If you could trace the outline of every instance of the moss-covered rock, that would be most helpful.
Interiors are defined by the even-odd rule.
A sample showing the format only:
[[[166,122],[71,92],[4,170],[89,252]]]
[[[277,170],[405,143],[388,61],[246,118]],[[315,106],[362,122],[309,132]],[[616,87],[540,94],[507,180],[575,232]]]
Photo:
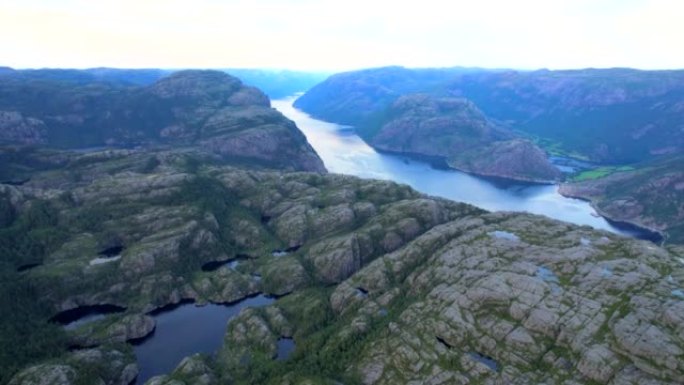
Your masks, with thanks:
[[[93,384],[112,385],[127,385],[132,383],[138,374],[138,370],[131,349],[124,347],[121,351],[116,348],[104,348],[81,350],[72,353],[58,361],[32,366],[16,374],[9,384],[14,385],[46,385],[50,384],[61,385]]]
[[[158,384],[339,382],[372,384],[419,383],[570,383],[599,382],[675,384],[683,380],[684,269],[678,247],[663,249],[653,244],[528,214],[486,212],[472,206],[424,196],[400,184],[344,176],[250,170],[207,164],[189,172],[181,154],[156,152],[159,163],[151,173],[138,170],[150,155],[133,153],[123,158],[105,158],[77,167],[89,181],[56,182],[66,171],[54,170],[34,175],[30,182],[9,188],[14,216],[2,234],[15,270],[27,256],[43,264],[12,275],[19,282],[30,282],[37,302],[52,314],[86,305],[114,304],[126,311],[81,326],[66,335],[78,345],[106,344],[143,336],[151,326],[146,312],[187,299],[217,303],[232,302],[259,292],[279,296],[272,305],[258,309],[246,309],[230,322],[217,358],[193,357],[167,376],[150,380]],[[72,381],[95,374],[106,383],[116,376],[105,367],[78,364],[77,353],[63,352],[18,376],[16,381],[29,381],[39,370],[57,381]],[[292,337],[298,346],[286,361],[273,360],[279,338]],[[236,260],[238,265],[202,270],[208,262]],[[21,253],[22,238],[42,246],[27,255]],[[95,170],[116,170],[98,177]],[[107,255],[112,247],[119,255]]]

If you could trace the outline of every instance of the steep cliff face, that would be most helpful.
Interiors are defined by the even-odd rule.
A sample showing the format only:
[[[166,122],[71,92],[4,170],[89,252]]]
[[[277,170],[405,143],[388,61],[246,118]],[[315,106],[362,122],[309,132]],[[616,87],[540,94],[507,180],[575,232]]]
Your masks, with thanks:
[[[84,84],[53,81],[25,81],[20,78],[0,79],[0,141],[4,144],[17,145],[42,145],[70,148],[109,146],[119,147],[152,146],[196,147],[229,161],[290,170],[325,171],[323,164],[304,136],[293,123],[271,108],[268,98],[257,89],[244,86],[238,79],[217,71],[182,71],[170,75],[147,86],[126,87],[109,83],[88,83]]]

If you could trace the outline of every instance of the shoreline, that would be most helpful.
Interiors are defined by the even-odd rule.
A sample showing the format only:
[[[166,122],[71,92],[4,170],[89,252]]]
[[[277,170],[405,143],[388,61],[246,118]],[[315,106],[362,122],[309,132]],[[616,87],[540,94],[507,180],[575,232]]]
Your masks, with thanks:
[[[360,134],[354,123],[343,123],[330,120],[315,113],[309,112],[297,106],[296,103],[301,93],[280,100],[286,100],[291,101],[291,106],[296,109],[305,113],[312,118],[326,122],[339,125],[348,126],[352,128],[357,136],[370,147],[377,152],[397,156],[404,156],[408,158],[425,162],[437,169],[444,170],[453,170],[485,179],[496,185],[507,185],[524,183],[532,185],[559,185],[562,180],[545,180],[529,178],[518,178],[494,174],[480,173],[455,167],[449,165],[447,157],[434,155],[429,155],[418,153],[388,150],[379,148],[372,144],[367,138]]]
[[[314,113],[308,112],[299,108],[292,102],[294,108],[307,114],[311,118],[339,125],[345,125],[351,127],[356,135],[371,148],[379,153],[403,157],[405,162],[409,160],[422,161],[439,170],[457,171],[487,181],[500,189],[523,184],[532,186],[537,185],[547,186],[552,185],[558,186],[558,194],[564,197],[577,199],[589,203],[590,207],[596,212],[596,216],[604,219],[611,225],[618,229],[623,230],[623,234],[632,238],[649,241],[660,246],[664,246],[667,240],[667,234],[660,230],[652,228],[636,222],[615,219],[598,208],[592,200],[581,196],[575,196],[564,191],[563,186],[567,184],[562,180],[537,180],[529,178],[515,178],[507,176],[479,173],[450,166],[446,157],[416,153],[396,151],[381,149],[371,144],[364,136],[360,135],[353,124],[345,124],[331,121]]]
[[[563,190],[563,186],[568,184],[560,181],[545,181],[526,179],[520,179],[495,175],[491,175],[469,171],[450,166],[445,157],[406,152],[402,152],[380,149],[366,142],[372,148],[380,153],[398,156],[403,156],[407,158],[426,162],[437,169],[457,171],[480,178],[484,179],[493,184],[499,186],[508,186],[516,184],[539,185],[554,185],[558,186],[558,192],[562,197],[578,199],[587,202],[596,212],[598,216],[604,219],[616,228],[630,233],[635,232],[635,235],[629,235],[633,238],[649,241],[659,246],[664,246],[667,240],[667,233],[658,229],[652,228],[637,222],[626,220],[619,220],[597,207],[593,200],[582,196],[570,194]]]
[[[528,184],[529,185],[559,185],[560,181],[545,180],[528,178],[517,178],[495,174],[480,173],[451,166],[446,157],[433,155],[428,155],[417,153],[396,151],[381,149],[365,141],[366,140],[359,136],[366,144],[379,153],[397,156],[402,156],[412,160],[422,161],[429,164],[436,169],[443,170],[457,171],[484,179],[496,185]]]
[[[565,197],[581,200],[589,203],[589,204],[596,212],[599,215],[617,228],[621,228],[627,230],[635,230],[646,233],[650,233],[648,238],[636,238],[650,241],[661,247],[665,246],[667,239],[667,233],[661,230],[649,227],[641,223],[627,220],[616,219],[598,207],[593,199],[577,194],[573,194],[566,191],[562,187],[568,184],[559,184],[558,193]]]

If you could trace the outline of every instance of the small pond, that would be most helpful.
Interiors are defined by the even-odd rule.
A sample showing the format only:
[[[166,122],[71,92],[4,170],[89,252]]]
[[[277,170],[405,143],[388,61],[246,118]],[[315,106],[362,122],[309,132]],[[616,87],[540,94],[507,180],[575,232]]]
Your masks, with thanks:
[[[156,321],[156,329],[151,335],[135,343],[134,348],[140,372],[136,384],[143,384],[151,377],[172,372],[183,358],[198,353],[213,354],[221,347],[228,321],[246,307],[257,307],[266,306],[273,303],[274,299],[263,295],[258,295],[236,303],[224,305],[212,304],[197,306],[192,303],[186,303],[152,314]]]
[[[295,348],[295,343],[292,338],[288,338],[282,337],[277,342],[277,353],[276,360],[286,360],[291,354]]]
[[[471,352],[467,354],[472,358],[472,359],[485,365],[493,371],[495,371],[495,372],[499,371],[499,365],[497,361],[490,357],[482,354],[478,352]]]

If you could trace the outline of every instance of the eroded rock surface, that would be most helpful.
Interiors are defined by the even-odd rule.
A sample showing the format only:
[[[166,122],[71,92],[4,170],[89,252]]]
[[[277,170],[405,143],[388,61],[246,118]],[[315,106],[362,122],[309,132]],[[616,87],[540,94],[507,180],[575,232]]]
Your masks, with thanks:
[[[32,366],[18,373],[8,384],[13,385],[74,385],[87,383],[101,385],[128,385],[134,381],[138,373],[137,365],[130,349],[119,350],[108,348],[99,348],[76,351],[65,357],[59,362]]]
[[[261,171],[213,165],[188,170],[185,153],[157,151],[154,171],[139,169],[151,154],[132,151],[124,156],[109,154],[75,168],[84,176],[80,181],[67,178],[68,171],[55,170],[35,175],[23,185],[5,187],[2,197],[17,219],[47,211],[54,222],[69,224],[38,266],[21,273],[42,290],[40,300],[56,312],[87,305],[116,304],[127,311],[78,328],[70,336],[84,345],[104,344],[102,348],[66,353],[58,360],[40,363],[16,375],[13,384],[32,384],[38,371],[58,382],[71,383],[85,373],[98,354],[104,361],[120,362],[116,370],[94,369],[105,385],[121,377],[131,361],[100,351],[111,342],[137,338],[154,327],[144,313],[188,299],[202,302],[231,302],[260,292],[279,296],[270,307],[244,310],[228,323],[223,346],[215,357],[189,357],[171,374],[150,380],[154,384],[204,384],[277,379],[283,383],[361,382],[367,384],[517,384],[540,383],[567,385],[592,382],[606,384],[677,384],[684,381],[684,286],[684,256],[679,247],[661,248],[656,245],[532,215],[486,212],[468,205],[422,195],[404,185],[339,175]],[[114,242],[122,247],[119,260],[92,266],[89,261]],[[284,361],[274,361],[279,338],[292,338],[296,349]],[[202,271],[205,263],[239,258],[237,267]]]

